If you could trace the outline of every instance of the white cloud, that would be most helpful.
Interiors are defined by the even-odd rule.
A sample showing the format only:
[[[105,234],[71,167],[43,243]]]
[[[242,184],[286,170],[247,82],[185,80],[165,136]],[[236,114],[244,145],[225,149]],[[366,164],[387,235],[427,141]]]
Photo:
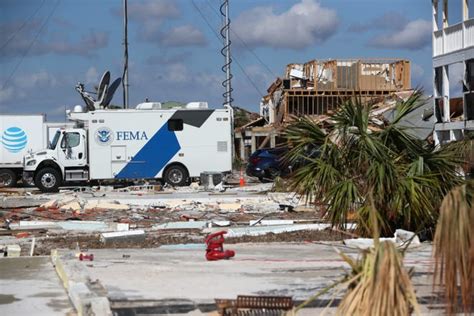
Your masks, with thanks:
[[[233,23],[234,30],[248,45],[256,47],[259,46],[269,46],[277,48],[284,48],[299,49],[307,47],[316,43],[323,42],[336,32],[339,24],[339,20],[335,10],[322,7],[320,3],[314,0],[304,0],[294,5],[287,11],[280,14],[274,12],[273,7],[257,7],[243,13],[237,17]]]
[[[179,83],[183,83],[187,81],[191,78],[189,74],[189,71],[186,65],[181,63],[176,63],[168,66],[167,69],[166,78],[171,82]]]
[[[370,45],[378,48],[401,49],[417,50],[430,45],[431,41],[432,24],[428,21],[419,19],[407,23],[403,29],[386,34],[379,35],[370,41]]]
[[[87,57],[95,56],[100,49],[108,46],[108,33],[95,30],[90,30],[79,37],[68,37],[66,32],[58,36],[50,32],[46,29],[43,35],[36,40],[35,35],[41,24],[39,20],[32,20],[19,32],[14,41],[9,42],[9,44],[3,48],[0,59],[17,58],[28,51],[28,57],[37,56],[53,53],[59,55],[71,55]],[[8,22],[0,23],[0,34],[9,34],[21,28],[23,21]],[[31,41],[35,41],[35,45],[31,46]]]
[[[34,73],[20,75],[16,77],[15,82],[18,87],[27,88],[45,87],[49,88],[57,86],[58,82],[55,76],[49,73],[44,70]]]
[[[127,9],[129,18],[139,20],[145,18],[152,18],[156,20],[159,20],[167,18],[174,18],[179,17],[180,13],[174,2],[170,0],[150,0],[145,2],[137,3],[133,3],[129,4]],[[122,15],[122,9],[116,11],[117,15]]]
[[[88,84],[98,84],[99,76],[96,68],[95,67],[91,67],[86,71],[85,78],[85,83]]]
[[[4,105],[3,104],[14,99],[14,88],[10,86],[11,87],[1,88],[0,89],[0,104]]]
[[[167,27],[167,21],[176,19],[180,17],[181,13],[175,1],[167,0],[151,0],[143,2],[135,3],[129,5],[128,12],[129,19],[139,26],[138,36],[141,40],[154,43],[160,45],[165,45],[174,47],[191,46],[201,46],[207,43],[204,34],[198,29],[191,25],[183,25],[171,28]],[[119,10],[114,10],[114,13],[120,17],[122,13]]]
[[[206,45],[206,39],[202,32],[191,25],[182,25],[184,26],[179,26],[172,29],[166,32],[166,34],[162,37],[161,42],[166,45],[171,46],[178,46],[201,45]]]

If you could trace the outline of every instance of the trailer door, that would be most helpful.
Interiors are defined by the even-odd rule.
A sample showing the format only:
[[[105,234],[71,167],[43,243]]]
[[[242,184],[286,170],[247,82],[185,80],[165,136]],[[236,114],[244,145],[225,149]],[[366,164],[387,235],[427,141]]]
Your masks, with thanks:
[[[114,145],[116,146],[111,146],[111,161],[112,173],[114,177],[123,169],[127,162],[127,153],[126,149],[127,149],[125,145]]]

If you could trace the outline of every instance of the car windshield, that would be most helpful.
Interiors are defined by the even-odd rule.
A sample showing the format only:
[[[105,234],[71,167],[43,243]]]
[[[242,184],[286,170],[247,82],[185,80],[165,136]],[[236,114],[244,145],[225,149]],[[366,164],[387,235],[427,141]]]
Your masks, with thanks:
[[[49,149],[53,150],[55,149],[57,144],[60,137],[61,132],[59,131],[57,131],[53,139],[48,148]]]

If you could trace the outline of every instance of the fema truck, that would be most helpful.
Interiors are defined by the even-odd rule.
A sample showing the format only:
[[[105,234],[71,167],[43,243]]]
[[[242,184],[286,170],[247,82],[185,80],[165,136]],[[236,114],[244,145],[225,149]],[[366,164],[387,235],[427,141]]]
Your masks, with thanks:
[[[73,111],[67,111],[68,119],[75,123],[75,127],[58,130],[48,147],[25,156],[23,177],[27,180],[32,179],[37,187],[44,192],[56,192],[61,185],[76,182],[98,181],[99,182],[161,179],[174,186],[187,185],[190,179],[199,177],[202,172],[230,173],[232,166],[232,110],[228,108],[222,109],[209,109],[206,102],[192,102],[182,108],[162,109],[159,102],[140,103],[135,109],[111,109],[85,110],[79,105],[75,106]]]
[[[61,123],[56,123],[46,122],[44,114],[36,115],[0,115],[0,131],[1,135],[0,154],[0,186],[12,187],[16,186],[18,180],[21,179],[23,170],[23,158],[25,154],[39,150],[46,147],[58,128],[67,126],[69,124]]]

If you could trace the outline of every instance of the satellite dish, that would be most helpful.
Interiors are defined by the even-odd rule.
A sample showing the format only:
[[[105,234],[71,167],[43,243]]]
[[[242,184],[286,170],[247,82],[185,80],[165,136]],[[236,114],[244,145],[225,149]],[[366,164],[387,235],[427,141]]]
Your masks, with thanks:
[[[107,94],[108,89],[108,85],[104,85],[101,91],[101,94],[98,99],[94,102],[95,107],[98,108],[102,108],[102,104],[104,101]]]
[[[101,101],[104,99],[106,92],[106,88],[108,87],[110,80],[110,72],[108,71],[106,71],[103,75],[100,81],[97,91],[97,101]]]
[[[95,111],[94,100],[87,92],[84,91],[84,86],[82,83],[78,83],[76,86],[76,91],[80,94],[86,105],[87,110],[90,111]]]
[[[121,78],[119,77],[109,86],[105,95],[106,95],[104,100],[101,104],[101,106],[106,107],[108,106],[113,98],[115,92],[119,86],[121,82]]]

